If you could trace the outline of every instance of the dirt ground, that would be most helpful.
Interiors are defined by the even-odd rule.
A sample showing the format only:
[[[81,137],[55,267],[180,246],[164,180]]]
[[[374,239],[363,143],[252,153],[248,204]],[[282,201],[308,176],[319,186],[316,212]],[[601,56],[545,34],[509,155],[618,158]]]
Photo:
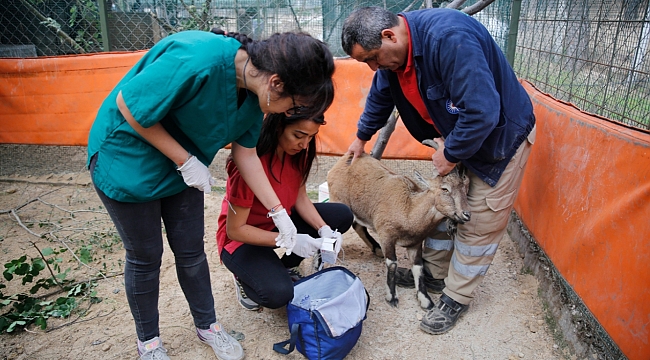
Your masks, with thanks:
[[[84,266],[66,252],[61,268],[71,268],[69,276],[77,281],[96,278],[98,303],[82,301],[78,311],[66,319],[49,319],[47,331],[31,326],[21,333],[0,335],[0,359],[136,359],[135,329],[124,293],[122,275],[123,249],[90,183],[87,172],[58,175],[0,177],[0,252],[3,264],[24,255],[34,258],[40,256],[36,249],[69,247],[73,251],[88,249],[93,261]],[[417,303],[414,289],[398,288],[399,308],[391,308],[385,300],[385,266],[383,260],[373,255],[352,230],[345,235],[341,264],[359,276],[371,296],[371,303],[360,339],[347,359],[562,359],[567,358],[547,322],[544,307],[539,297],[537,279],[526,270],[513,242],[506,235],[485,279],[477,290],[470,308],[452,331],[436,337],[419,330],[418,325],[425,312]],[[279,355],[272,350],[273,344],[287,339],[289,335],[285,309],[248,312],[238,304],[231,275],[219,260],[215,239],[222,192],[214,191],[205,196],[205,249],[209,262],[217,316],[225,327],[240,336],[247,359],[301,359],[301,354]],[[197,341],[188,307],[177,281],[172,253],[166,246],[161,270],[160,313],[161,336],[172,359],[214,359],[213,350]],[[2,281],[8,287],[1,290],[5,295],[27,290],[17,281]],[[402,249],[398,262],[402,266],[411,266]],[[301,265],[304,273],[310,273],[310,263],[306,261]]]

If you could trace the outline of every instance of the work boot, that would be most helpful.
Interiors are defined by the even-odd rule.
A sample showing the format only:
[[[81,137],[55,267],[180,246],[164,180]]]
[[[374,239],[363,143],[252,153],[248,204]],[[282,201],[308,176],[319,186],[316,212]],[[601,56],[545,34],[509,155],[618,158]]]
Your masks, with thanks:
[[[461,315],[467,310],[469,306],[461,304],[457,302],[445,294],[443,293],[441,296],[439,301],[433,309],[429,310],[420,323],[420,329],[425,332],[430,334],[437,335],[445,333],[452,329]]]
[[[396,285],[401,287],[410,288],[415,288],[415,282],[412,271],[411,269],[404,268],[398,267],[396,274]],[[436,279],[431,275],[426,267],[423,267],[424,279],[425,284],[428,290],[434,293],[441,293],[445,286],[444,279]]]

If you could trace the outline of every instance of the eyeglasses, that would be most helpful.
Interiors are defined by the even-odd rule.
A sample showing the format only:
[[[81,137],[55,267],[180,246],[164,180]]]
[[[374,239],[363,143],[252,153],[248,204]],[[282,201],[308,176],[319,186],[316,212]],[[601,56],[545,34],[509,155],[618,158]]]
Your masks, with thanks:
[[[297,106],[294,98],[292,94],[291,98],[292,98],[293,107],[285,111],[286,114],[291,115],[299,115],[303,113],[307,108],[308,107],[302,106]]]

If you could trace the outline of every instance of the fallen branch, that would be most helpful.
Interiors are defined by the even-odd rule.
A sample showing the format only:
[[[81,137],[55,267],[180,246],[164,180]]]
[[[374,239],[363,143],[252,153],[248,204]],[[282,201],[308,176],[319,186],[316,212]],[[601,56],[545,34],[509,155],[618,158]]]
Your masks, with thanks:
[[[67,285],[65,286],[74,287],[80,284],[98,281],[102,280],[106,280],[114,277],[121,276],[125,273],[124,272],[120,272],[118,273],[112,274],[101,277],[96,277],[81,281],[75,282]],[[51,292],[37,297],[37,299],[44,299],[58,294],[67,290],[56,290]]]
[[[61,291],[65,291],[65,289],[61,283],[56,279],[56,276],[51,268],[49,263],[42,252],[34,242],[30,241],[33,247],[37,250],[46,266],[52,277],[52,279],[60,289]]]
[[[0,210],[0,214],[11,213],[16,210],[18,210],[24,207],[29,204],[40,200],[40,197],[47,195],[51,193],[59,190],[63,188],[61,187],[54,189],[46,192],[40,195],[39,196],[28,201],[19,206],[12,209],[2,210]]]
[[[81,260],[68,245],[64,240],[60,239],[52,232],[41,234],[35,233],[24,224],[14,209],[10,209],[11,213],[19,225],[26,231],[30,234],[39,238],[44,238],[46,234],[50,236],[60,243],[70,251],[71,255],[83,266],[98,273],[105,278],[107,277],[101,271],[90,266],[82,261]]]
[[[78,321],[83,316],[81,315],[80,315],[74,320],[64,324],[48,329],[44,332],[48,333],[76,323],[80,323],[88,321],[94,320],[101,317],[105,317],[111,314],[116,310],[114,309],[109,312],[105,314],[102,315],[101,312],[99,313],[95,316],[94,317]],[[90,305],[93,303],[90,303],[88,309],[90,309]]]

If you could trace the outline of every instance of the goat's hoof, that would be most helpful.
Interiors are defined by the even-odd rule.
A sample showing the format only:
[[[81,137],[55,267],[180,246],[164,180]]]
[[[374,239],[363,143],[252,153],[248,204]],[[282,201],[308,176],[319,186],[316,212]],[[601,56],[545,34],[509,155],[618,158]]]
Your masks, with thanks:
[[[387,298],[387,301],[391,307],[396,307],[394,308],[398,307],[398,302],[399,302],[398,298],[394,298],[389,300]]]

